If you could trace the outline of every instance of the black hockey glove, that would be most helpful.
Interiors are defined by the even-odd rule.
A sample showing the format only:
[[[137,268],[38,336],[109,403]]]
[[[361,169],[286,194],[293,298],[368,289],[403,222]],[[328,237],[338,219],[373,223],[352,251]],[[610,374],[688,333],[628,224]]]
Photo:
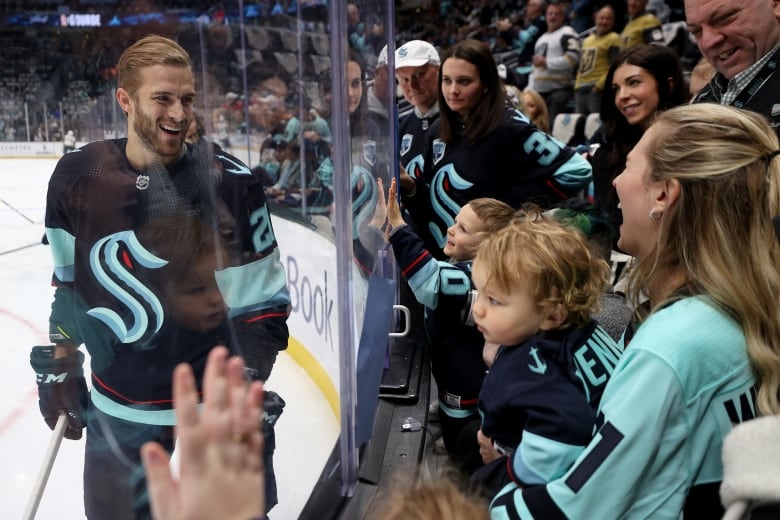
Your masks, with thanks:
[[[250,381],[255,380],[266,381],[269,377],[279,351],[286,349],[289,335],[286,323],[286,318],[288,311],[284,306],[274,310],[280,315],[259,319],[249,316],[238,317],[233,319],[232,351],[244,358],[246,375]],[[274,313],[273,309],[264,313],[269,314]]]
[[[264,394],[263,414],[262,421],[263,431],[266,436],[273,432],[273,428],[281,415],[286,404],[279,394],[273,391],[266,390]]]
[[[77,440],[81,438],[83,429],[86,425],[86,413],[89,396],[83,370],[84,354],[77,350],[73,354],[63,358],[54,358],[54,345],[33,347],[30,357],[30,362],[36,374],[39,398],[39,407],[44,418],[50,429],[54,429],[61,410],[66,412],[68,417],[68,424],[65,434],[65,438]]]

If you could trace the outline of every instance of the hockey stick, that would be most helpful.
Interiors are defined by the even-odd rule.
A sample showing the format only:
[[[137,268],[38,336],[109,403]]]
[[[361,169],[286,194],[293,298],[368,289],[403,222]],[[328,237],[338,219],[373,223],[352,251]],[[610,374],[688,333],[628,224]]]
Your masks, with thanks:
[[[34,520],[45,486],[47,482],[61,443],[65,433],[68,422],[66,413],[61,412],[55,426],[44,456],[44,462],[40,469],[31,495],[28,501],[23,518],[25,520]]]
[[[40,245],[42,245],[41,241],[39,241],[34,243],[23,246],[18,247],[13,249],[0,252],[0,256],[1,256],[22,250],[32,247]]]
[[[26,220],[32,224],[36,224],[39,223],[33,220],[16,208],[3,199],[1,198],[0,197],[0,202],[1,202],[7,206]]]

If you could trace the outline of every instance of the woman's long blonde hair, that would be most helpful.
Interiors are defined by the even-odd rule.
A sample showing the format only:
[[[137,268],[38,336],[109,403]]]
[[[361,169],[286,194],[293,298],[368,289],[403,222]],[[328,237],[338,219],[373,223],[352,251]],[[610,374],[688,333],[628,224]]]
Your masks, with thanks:
[[[678,202],[662,213],[660,237],[654,251],[631,273],[629,295],[635,303],[651,283],[667,279],[671,273],[682,270],[686,274],[687,288],[695,294],[705,294],[740,324],[744,332],[749,356],[759,381],[758,408],[764,414],[780,414],[780,273],[780,249],[771,218],[780,215],[780,157],[776,156],[779,138],[761,115],[730,107],[711,104],[696,104],[677,107],[660,114],[656,121],[649,153],[650,179],[657,181],[676,179],[681,186]],[[666,302],[653,302],[655,309]]]

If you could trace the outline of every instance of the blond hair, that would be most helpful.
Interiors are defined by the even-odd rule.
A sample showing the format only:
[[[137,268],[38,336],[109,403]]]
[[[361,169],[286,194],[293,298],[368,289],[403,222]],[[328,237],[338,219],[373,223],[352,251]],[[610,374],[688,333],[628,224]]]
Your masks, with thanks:
[[[737,321],[743,329],[749,356],[759,381],[758,408],[764,414],[780,414],[780,313],[778,302],[780,279],[778,272],[780,248],[773,228],[772,217],[780,214],[780,158],[770,155],[778,150],[778,138],[763,116],[731,107],[711,104],[694,104],[673,108],[657,117],[649,154],[650,179],[655,181],[676,180],[680,186],[679,201],[664,212],[660,222],[660,237],[645,262],[640,262],[630,276],[629,296],[635,303],[653,282],[668,279],[671,273],[682,270],[685,274],[688,290],[695,294],[706,294],[723,310]],[[654,310],[667,302],[653,302]]]
[[[442,475],[431,480],[404,487],[398,486],[383,504],[378,520],[427,520],[436,519],[459,520],[488,520],[488,504],[480,497],[463,490],[456,484],[454,476]]]
[[[524,102],[524,112],[536,127],[546,133],[550,133],[551,127],[549,112],[546,102],[539,92],[529,89],[523,91],[523,95],[528,95],[532,100],[537,109],[537,114],[533,118],[529,113],[528,104]]]
[[[503,228],[510,223],[515,213],[514,209],[504,202],[492,198],[482,197],[470,201],[466,203],[483,224],[483,228],[480,233],[486,235],[491,234]]]
[[[516,220],[484,242],[479,249],[475,260],[487,274],[487,282],[496,284],[501,291],[508,292],[520,284],[528,284],[532,289],[533,296],[541,308],[553,304],[562,304],[567,311],[568,316],[562,326],[574,325],[579,326],[585,325],[600,308],[600,302],[608,282],[609,268],[608,263],[593,253],[582,233],[575,229],[550,219],[534,220]]]
[[[165,65],[192,68],[192,64],[188,53],[177,43],[171,39],[156,35],[149,35],[142,38],[126,49],[121,56],[117,65],[117,82],[119,88],[124,88],[132,95],[138,90],[141,80],[138,72],[144,68],[157,65]]]

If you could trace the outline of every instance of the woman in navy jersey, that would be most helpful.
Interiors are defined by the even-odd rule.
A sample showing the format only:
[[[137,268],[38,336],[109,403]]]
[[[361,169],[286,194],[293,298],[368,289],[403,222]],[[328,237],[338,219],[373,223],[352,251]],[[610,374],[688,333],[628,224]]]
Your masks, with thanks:
[[[441,115],[428,132],[422,179],[411,185],[402,178],[402,185],[406,186],[404,201],[417,222],[428,222],[428,230],[441,247],[445,244],[447,230],[462,206],[471,200],[481,197],[496,198],[516,208],[524,202],[532,201],[547,207],[576,195],[591,179],[590,165],[572,149],[535,127],[523,113],[508,106],[495,61],[485,43],[474,40],[464,40],[453,46],[443,59],[439,74],[439,104]]]

